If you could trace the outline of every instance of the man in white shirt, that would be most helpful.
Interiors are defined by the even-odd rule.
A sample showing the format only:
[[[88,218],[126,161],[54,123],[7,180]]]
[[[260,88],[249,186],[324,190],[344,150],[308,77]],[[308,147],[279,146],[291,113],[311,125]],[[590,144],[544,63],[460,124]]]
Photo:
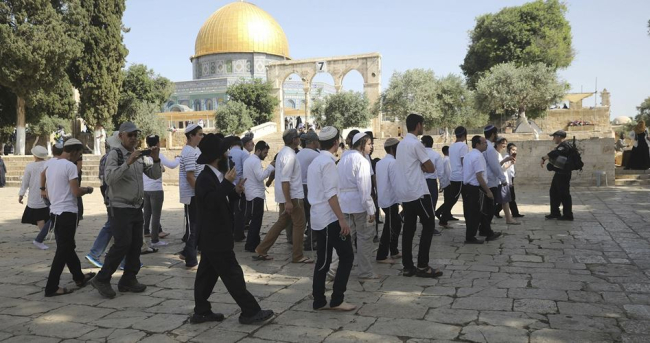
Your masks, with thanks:
[[[431,173],[424,172],[425,177],[427,184],[431,197],[434,210],[437,204],[438,198],[438,182],[439,176],[437,175],[444,173],[444,168],[443,161],[441,155],[437,152],[433,150],[433,139],[430,135],[426,135],[421,138],[422,143],[425,147],[425,149],[430,159],[434,165],[435,171]]]
[[[452,144],[449,150],[449,158],[451,169],[451,173],[449,177],[450,185],[444,189],[444,203],[436,211],[436,216],[440,221],[440,226],[447,226],[449,221],[457,220],[451,213],[452,210],[462,192],[463,178],[463,158],[469,151],[466,143],[467,137],[467,131],[464,127],[460,126],[454,130],[456,138],[456,142]]]
[[[413,113],[407,116],[406,121],[408,133],[400,143],[397,149],[396,163],[398,172],[401,176],[396,192],[402,204],[404,211],[404,224],[402,242],[402,262],[404,267],[403,275],[409,277],[414,276],[432,278],[441,276],[443,272],[429,267],[429,252],[433,235],[437,233],[435,226],[434,210],[423,172],[434,173],[435,168],[424,147],[416,136],[423,134],[423,125],[424,119],[421,115]],[[416,230],[418,216],[423,228],[420,237],[417,267],[413,264],[412,243]]]
[[[497,239],[502,233],[494,233],[491,228],[491,223],[495,213],[495,199],[500,196],[499,186],[507,186],[507,179],[501,168],[501,156],[493,145],[497,138],[497,129],[494,125],[489,125],[484,128],[484,135],[488,143],[486,150],[482,152],[486,163],[487,184],[495,198],[489,199],[484,194],[483,205],[483,211],[481,211],[481,224],[479,230],[480,235],[485,237],[488,241]]]
[[[246,202],[243,196],[242,197],[230,196],[231,203],[230,204],[234,214],[234,226],[233,230],[235,242],[243,242],[246,238],[244,233],[245,219],[245,208]],[[229,158],[234,164],[237,175],[235,181],[237,184],[242,178],[244,161],[249,157],[249,153],[243,149],[243,141],[237,136],[228,137],[233,140],[232,141],[229,153]]]
[[[477,135],[472,138],[472,151],[465,155],[463,169],[463,207],[466,226],[466,244],[483,244],[484,241],[475,237],[479,229],[483,204],[483,193],[489,199],[493,200],[493,195],[487,184],[485,177],[486,164],[482,152],[486,150],[488,143],[483,137]]]
[[[377,263],[395,263],[394,259],[401,258],[398,248],[398,241],[402,225],[401,218],[399,214],[399,201],[395,192],[399,177],[395,165],[395,161],[396,150],[400,140],[393,138],[388,138],[384,144],[384,148],[386,152],[386,156],[376,164],[376,172],[378,203],[379,207],[383,210],[385,217],[384,225],[376,257]],[[389,251],[391,258],[388,258]]]
[[[338,163],[337,168],[339,179],[339,202],[344,215],[350,226],[353,238],[356,234],[357,244],[358,275],[359,279],[378,279],[378,275],[374,273],[371,255],[374,248],[373,240],[374,234],[374,229],[365,223],[374,223],[375,206],[371,196],[371,167],[366,157],[370,150],[370,139],[366,133],[357,133],[352,140],[352,148],[349,153],[344,155]]]
[[[335,162],[334,154],[338,149],[340,133],[336,128],[329,126],[323,128],[320,132],[319,140],[322,149],[318,157],[313,160],[308,169],[308,176],[309,200],[312,205],[311,210],[312,228],[318,241],[317,248],[317,263],[314,269],[313,284],[313,309],[328,309],[342,311],[350,311],[356,309],[356,306],[344,302],[344,295],[354,259],[349,225],[340,207],[338,198],[339,188],[339,179]],[[325,294],[326,280],[332,258],[333,250],[335,250],[339,258],[339,265],[334,278],[332,295],[329,308]]]
[[[245,207],[246,217],[251,219],[245,246],[245,251],[254,253],[261,240],[260,233],[264,211],[265,190],[264,180],[267,179],[274,170],[275,163],[273,160],[265,170],[262,166],[262,161],[268,156],[269,146],[265,141],[258,141],[255,147],[254,154],[245,160],[243,168],[243,178],[246,179],[245,195],[246,203]]]
[[[278,154],[276,159],[275,184],[275,199],[279,206],[280,215],[277,222],[270,229],[264,239],[255,250],[258,255],[253,258],[256,260],[263,261],[272,260],[272,257],[268,256],[268,251],[275,242],[282,231],[287,225],[290,220],[293,224],[292,257],[292,263],[313,263],[313,261],[303,255],[303,248],[305,224],[304,206],[303,201],[304,197],[304,193],[302,185],[302,176],[300,165],[297,161],[295,149],[300,145],[300,139],[297,130],[293,129],[287,129],[283,134],[283,140],[285,145]]]
[[[443,146],[441,150],[443,155],[442,161],[443,167],[441,170],[436,171],[438,175],[439,185],[440,192],[443,192],[450,184],[451,168],[449,160],[449,146]]]
[[[303,188],[305,196],[304,203],[307,227],[306,231],[307,237],[305,241],[304,248],[305,251],[312,251],[315,240],[311,232],[310,213],[310,204],[308,200],[307,173],[308,168],[311,163],[319,154],[319,139],[317,134],[313,131],[310,131],[301,135],[301,140],[304,144],[303,148],[297,153],[296,157],[301,167]]]
[[[195,163],[201,152],[198,145],[203,137],[202,127],[195,124],[190,124],[185,129],[185,134],[187,141],[181,152],[179,171],[179,184],[180,202],[184,204],[185,224],[185,234],[182,239],[186,244],[183,250],[179,253],[179,257],[185,260],[186,267],[192,268],[198,265],[196,243],[196,233],[194,228],[196,224],[196,204],[194,199],[195,193],[195,185],[196,179],[205,166]]]
[[[69,269],[77,286],[82,288],[94,277],[95,273],[84,274],[81,269],[80,261],[75,251],[75,235],[78,223],[78,211],[77,198],[93,192],[93,187],[79,187],[77,166],[71,161],[77,161],[82,158],[83,146],[79,140],[72,138],[64,142],[64,151],[60,158],[49,163],[45,171],[47,195],[50,203],[51,218],[56,241],[57,247],[51,266],[45,290],[45,296],[50,297],[68,294],[73,291],[59,286],[60,277],[65,265]]]

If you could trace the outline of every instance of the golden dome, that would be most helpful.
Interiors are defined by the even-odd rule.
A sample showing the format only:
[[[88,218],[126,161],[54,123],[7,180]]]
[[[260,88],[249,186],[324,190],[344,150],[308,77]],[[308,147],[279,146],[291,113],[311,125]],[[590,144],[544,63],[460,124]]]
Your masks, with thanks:
[[[195,58],[203,55],[223,53],[258,52],[290,58],[287,38],[282,28],[269,14],[253,4],[242,2],[235,2],[222,7],[212,14],[202,26],[197,36],[195,44]]]

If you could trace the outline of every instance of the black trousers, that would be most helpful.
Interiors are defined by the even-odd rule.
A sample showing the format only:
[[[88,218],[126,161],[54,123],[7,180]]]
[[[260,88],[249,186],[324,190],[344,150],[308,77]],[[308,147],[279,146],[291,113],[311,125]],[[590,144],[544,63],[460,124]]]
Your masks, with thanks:
[[[481,234],[489,236],[494,232],[491,228],[491,223],[494,217],[495,211],[495,203],[494,199],[488,198],[486,194],[480,191],[482,197],[482,201],[480,211],[480,222],[479,231]],[[490,190],[493,195],[497,194],[499,191],[498,187],[491,187]]]
[[[250,221],[250,223],[245,245],[245,250],[254,251],[261,241],[260,234],[261,227],[264,213],[264,198],[255,198],[252,200],[246,202],[246,209],[245,207],[246,216]]]
[[[479,186],[468,185],[464,185],[462,194],[464,215],[466,228],[466,240],[472,240],[476,235],[480,226],[481,216],[481,201],[484,193],[481,191]]]
[[[349,277],[353,265],[354,255],[351,237],[349,234],[342,237],[339,222],[335,221],[322,230],[314,230],[314,234],[317,239],[317,261],[314,269],[313,284],[313,308],[317,309],[327,305],[327,300],[325,294],[325,287],[327,274],[329,270],[332,259],[332,253],[335,249],[339,259],[339,263],[334,280],[330,306],[333,307],[340,305],[344,300],[344,294],[346,290]]]
[[[448,220],[452,218],[451,211],[453,207],[457,202],[461,194],[462,188],[462,181],[451,181],[449,186],[444,189],[444,203],[438,208],[436,212],[441,219],[440,222],[445,225],[447,224]]]
[[[383,260],[388,258],[388,254],[393,255],[399,254],[398,246],[400,233],[402,228],[401,216],[399,214],[399,204],[395,204],[390,207],[382,209],[385,215],[384,225],[377,253],[376,260]]]
[[[305,233],[307,237],[304,241],[304,247],[311,247],[313,243],[317,243],[317,238],[313,233],[311,229],[310,210],[311,206],[308,200],[308,188],[306,184],[303,184],[304,198],[303,204],[304,204],[305,217],[306,223],[305,227],[306,227]]]
[[[510,185],[511,200],[509,203],[510,208],[512,216],[517,216],[520,214],[518,208],[516,201],[515,189],[514,184],[514,177]],[[498,215],[502,209],[502,204],[498,203],[496,206],[495,211],[495,215]]]
[[[195,197],[191,197],[191,201],[189,205],[184,205],[186,226],[189,230],[189,235],[182,253],[185,257],[185,261],[187,266],[194,265],[198,262],[197,255],[197,243],[198,245],[197,227],[196,223],[197,217],[197,205]]]
[[[194,313],[199,314],[208,314],[211,310],[211,305],[208,300],[219,278],[221,278],[229,293],[240,307],[242,317],[251,317],[258,313],[261,309],[255,297],[247,290],[243,271],[239,264],[233,251],[221,252],[208,252],[202,251],[201,261],[200,261],[196,275],[194,287],[194,294],[195,304]]]
[[[434,211],[430,195],[425,196],[412,202],[405,202],[402,204],[404,211],[404,222],[402,242],[402,262],[405,269],[414,269],[412,249],[412,242],[416,231],[418,216],[423,227],[420,238],[417,265],[420,268],[427,268],[429,261],[429,251],[435,227],[435,222]]]
[[[105,282],[109,282],[112,276],[119,266],[123,259],[125,260],[124,267],[124,272],[121,280],[131,280],[135,278],[140,269],[140,256],[143,239],[143,230],[144,220],[142,208],[120,208],[112,207],[109,211],[114,242],[106,256],[103,266],[96,277],[98,281]]]
[[[246,215],[245,211],[246,203],[245,194],[244,196],[243,192],[239,198],[233,197],[232,196],[231,207],[233,210],[234,219],[233,224],[233,236],[236,241],[240,241],[246,238],[244,233],[244,229],[246,222]]]
[[[563,213],[565,217],[573,218],[572,205],[572,200],[570,192],[570,186],[571,174],[564,174],[556,172],[552,180],[550,191],[550,202],[551,214],[559,216],[560,214],[560,203],[563,207]]]
[[[60,277],[66,264],[75,281],[82,281],[84,278],[79,259],[75,251],[76,246],[75,239],[76,230],[78,223],[78,213],[64,212],[60,215],[51,215],[50,219],[54,226],[55,237],[57,245],[57,248],[53,259],[44,293],[47,295],[55,293],[59,287]]]
[[[438,184],[437,179],[426,179],[427,185],[431,196],[432,206],[433,204],[433,209],[435,209],[437,205],[438,197],[439,193],[438,192]]]

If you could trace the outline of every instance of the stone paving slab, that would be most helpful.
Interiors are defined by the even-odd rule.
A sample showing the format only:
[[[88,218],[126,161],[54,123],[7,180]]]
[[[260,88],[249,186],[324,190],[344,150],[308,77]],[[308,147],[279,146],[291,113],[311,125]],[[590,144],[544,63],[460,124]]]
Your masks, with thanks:
[[[256,262],[237,242],[235,251],[246,276],[247,287],[264,308],[273,309],[277,314],[274,319],[261,325],[246,326],[238,323],[239,309],[220,281],[211,298],[213,310],[226,314],[226,320],[220,323],[190,324],[188,319],[193,309],[193,286],[196,271],[186,269],[174,253],[182,249],[183,215],[176,188],[168,186],[161,224],[171,235],[158,253],[141,257],[144,265],[137,277],[149,288],[142,294],[121,293],[114,299],[103,299],[90,286],[63,297],[43,298],[43,290],[56,245],[55,241],[45,241],[51,248],[43,252],[30,245],[36,233],[36,227],[18,224],[24,207],[16,202],[17,188],[0,188],[0,225],[2,232],[0,241],[0,342],[231,342],[254,343],[283,342],[526,342],[533,343],[584,342],[650,342],[650,235],[649,214],[650,188],[572,188],[576,222],[545,221],[542,216],[548,212],[548,190],[522,187],[517,190],[523,226],[506,226],[502,219],[495,219],[494,230],[505,232],[502,239],[479,246],[465,246],[461,201],[454,209],[454,214],[461,219],[432,241],[430,265],[445,272],[439,280],[401,277],[401,264],[374,266],[383,279],[374,282],[358,280],[353,269],[345,301],[358,305],[356,312],[340,313],[313,310],[311,300],[313,265],[290,264],[291,247],[283,234],[270,252],[276,259],[271,262]],[[77,252],[85,271],[98,271],[83,259],[107,216],[99,195],[94,194],[84,198],[86,212],[76,233]],[[277,218],[277,206],[269,203],[262,230],[263,235]],[[76,288],[67,269],[62,275],[61,286]],[[122,273],[118,271],[112,280],[115,285]],[[316,253],[306,252],[313,259]]]

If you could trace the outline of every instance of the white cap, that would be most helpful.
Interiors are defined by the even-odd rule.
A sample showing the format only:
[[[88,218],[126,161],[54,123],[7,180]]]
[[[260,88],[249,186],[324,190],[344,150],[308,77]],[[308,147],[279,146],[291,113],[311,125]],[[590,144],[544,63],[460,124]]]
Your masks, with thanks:
[[[82,142],[77,139],[73,138],[71,138],[64,142],[64,147],[68,146],[77,145],[83,145]]]
[[[200,127],[199,125],[195,124],[191,124],[189,125],[185,128],[184,133],[188,133],[192,131],[198,127]]]
[[[48,152],[46,148],[42,146],[38,145],[31,149],[31,151],[32,155],[38,158],[44,159],[47,158],[48,154]]]
[[[352,143],[353,145],[362,138],[366,136],[367,136],[367,134],[362,132],[358,132],[360,133],[355,134],[352,140]]]
[[[326,126],[321,129],[318,137],[320,141],[327,141],[334,138],[338,133],[338,131],[335,127],[331,126]]]

